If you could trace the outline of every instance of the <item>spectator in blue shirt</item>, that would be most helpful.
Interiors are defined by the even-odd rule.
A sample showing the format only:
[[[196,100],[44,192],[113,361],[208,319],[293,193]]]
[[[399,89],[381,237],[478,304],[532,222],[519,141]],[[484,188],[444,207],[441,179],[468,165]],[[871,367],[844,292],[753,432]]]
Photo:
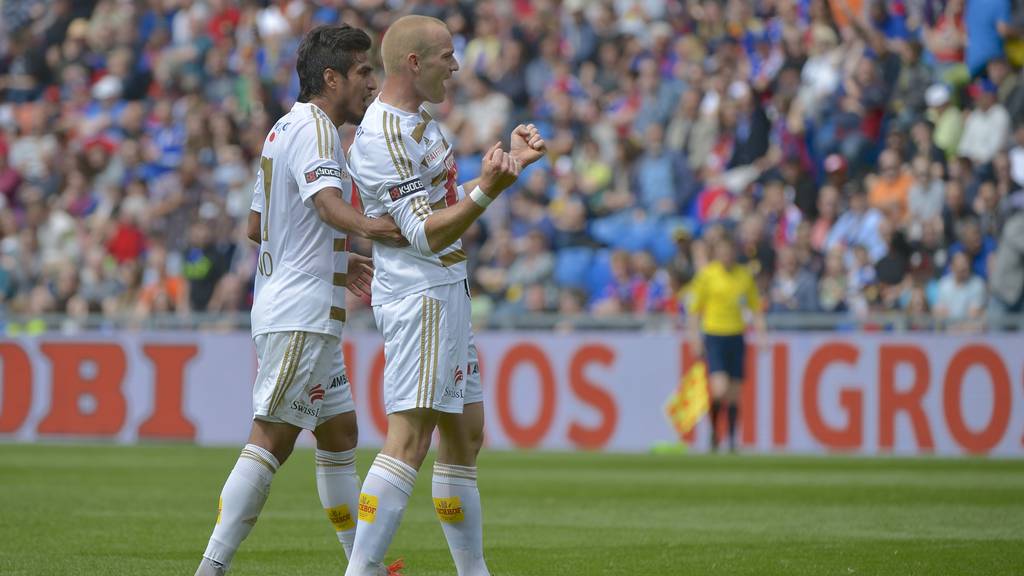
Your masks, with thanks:
[[[983,72],[988,62],[993,59],[1004,55],[1004,48],[1003,39],[998,29],[1000,23],[1007,24],[1011,18],[1011,9],[1010,0],[967,0],[965,14],[965,23],[967,39],[965,60],[971,75],[976,76]]]

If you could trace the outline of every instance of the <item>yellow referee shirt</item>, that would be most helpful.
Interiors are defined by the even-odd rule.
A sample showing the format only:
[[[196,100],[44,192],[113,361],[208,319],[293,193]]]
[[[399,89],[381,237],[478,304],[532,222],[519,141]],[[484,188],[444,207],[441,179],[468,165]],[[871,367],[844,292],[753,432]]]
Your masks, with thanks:
[[[743,310],[744,306],[754,311],[760,311],[761,302],[753,276],[745,265],[736,264],[729,271],[718,261],[709,264],[697,274],[691,285],[690,312],[700,314],[702,319],[702,329],[705,334],[720,336],[743,334],[745,328]]]

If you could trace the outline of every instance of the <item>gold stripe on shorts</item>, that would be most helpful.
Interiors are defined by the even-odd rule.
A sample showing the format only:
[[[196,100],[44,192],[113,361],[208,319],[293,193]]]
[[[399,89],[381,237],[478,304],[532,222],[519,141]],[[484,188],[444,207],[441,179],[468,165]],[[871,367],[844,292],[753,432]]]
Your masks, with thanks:
[[[343,287],[347,286],[347,274],[343,273],[333,273],[333,285],[337,287]]]
[[[280,364],[278,370],[278,375],[270,397],[270,401],[268,405],[268,415],[273,413],[274,400],[278,395],[280,389],[284,385],[294,352],[298,332],[293,332],[290,337]]]
[[[421,297],[421,326],[420,330],[421,336],[420,343],[419,364],[417,391],[416,408],[422,407],[423,389],[425,362],[426,331],[427,319],[426,304],[427,298],[425,295]]]
[[[287,389],[291,386],[298,368],[306,340],[306,332],[295,332],[296,345],[292,348],[292,356],[290,357],[285,378],[272,400],[270,408],[270,415],[275,412],[286,394]]]
[[[434,343],[432,348],[433,356],[433,366],[431,370],[431,379],[429,383],[430,387],[429,396],[430,403],[428,407],[433,408],[434,402],[434,397],[437,379],[436,372],[439,353],[438,349],[439,345],[439,327],[441,308],[441,302],[433,299],[434,309],[434,329],[433,327]]]

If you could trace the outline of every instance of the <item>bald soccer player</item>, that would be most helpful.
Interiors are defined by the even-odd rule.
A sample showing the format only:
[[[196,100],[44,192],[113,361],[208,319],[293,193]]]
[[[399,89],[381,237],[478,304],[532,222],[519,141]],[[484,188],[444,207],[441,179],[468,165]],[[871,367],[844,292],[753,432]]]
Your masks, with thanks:
[[[484,156],[480,178],[459,186],[453,148],[423,104],[443,102],[446,94],[445,83],[459,67],[455,59],[451,35],[441,20],[411,15],[397,20],[383,37],[381,50],[386,76],[380,95],[368,108],[349,153],[350,170],[369,218],[391,215],[411,245],[402,249],[375,243],[372,303],[376,323],[385,340],[384,400],[388,419],[387,437],[362,486],[356,537],[347,576],[388,574],[383,558],[399,525],[436,426],[441,434],[432,485],[433,501],[460,576],[489,575],[483,554],[481,504],[476,482],[476,458],[481,445],[484,415],[475,347],[472,342],[466,256],[459,238],[495,198],[516,180],[522,167],[539,159],[545,150],[543,141],[533,126],[520,126],[513,132],[509,154],[497,142]]]

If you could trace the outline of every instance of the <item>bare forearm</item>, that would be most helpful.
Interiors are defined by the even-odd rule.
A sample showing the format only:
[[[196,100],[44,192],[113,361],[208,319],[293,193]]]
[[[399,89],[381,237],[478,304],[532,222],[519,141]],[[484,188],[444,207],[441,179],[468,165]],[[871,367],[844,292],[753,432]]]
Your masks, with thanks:
[[[424,230],[430,249],[435,253],[442,250],[461,238],[463,234],[484,211],[479,205],[467,196],[454,205],[432,213],[425,222]]]
[[[320,197],[330,193],[329,190],[319,192],[313,201],[320,219],[335,229],[346,233],[363,237],[367,237],[367,224],[368,218],[338,196],[334,198]]]

